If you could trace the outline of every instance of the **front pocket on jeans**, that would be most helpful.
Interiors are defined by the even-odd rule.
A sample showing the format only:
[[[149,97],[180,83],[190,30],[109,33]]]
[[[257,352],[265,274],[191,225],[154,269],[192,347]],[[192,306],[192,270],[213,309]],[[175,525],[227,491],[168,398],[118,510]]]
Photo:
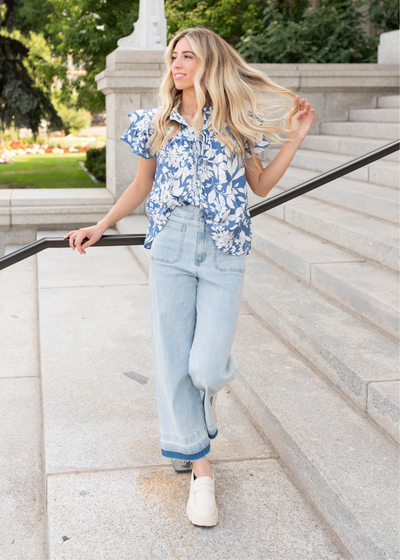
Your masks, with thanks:
[[[235,272],[244,273],[245,269],[245,255],[234,255],[226,253],[219,249],[215,247],[214,260],[214,265],[217,270],[224,272]]]
[[[151,249],[151,260],[172,264],[178,262],[182,255],[183,245],[186,228],[186,224],[179,224],[176,222],[168,221],[154,238]]]

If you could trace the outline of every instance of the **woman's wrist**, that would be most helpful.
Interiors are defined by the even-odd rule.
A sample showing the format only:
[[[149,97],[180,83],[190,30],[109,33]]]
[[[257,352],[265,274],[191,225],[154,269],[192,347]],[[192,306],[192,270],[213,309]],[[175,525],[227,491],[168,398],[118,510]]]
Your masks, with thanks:
[[[286,138],[290,140],[290,143],[296,144],[300,145],[304,139],[305,138],[300,138],[296,133],[292,133]]]
[[[110,227],[109,223],[108,225],[105,218],[102,218],[97,224],[97,226],[101,229],[103,233]]]

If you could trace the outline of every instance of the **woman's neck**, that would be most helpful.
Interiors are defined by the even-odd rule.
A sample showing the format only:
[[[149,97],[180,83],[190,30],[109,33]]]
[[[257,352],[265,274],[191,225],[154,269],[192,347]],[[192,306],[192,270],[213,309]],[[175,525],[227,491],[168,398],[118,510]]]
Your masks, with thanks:
[[[196,114],[198,107],[197,99],[194,90],[191,92],[185,90],[182,92],[179,110],[180,113],[192,117]],[[207,105],[208,96],[205,91],[206,96],[206,100],[205,104]]]

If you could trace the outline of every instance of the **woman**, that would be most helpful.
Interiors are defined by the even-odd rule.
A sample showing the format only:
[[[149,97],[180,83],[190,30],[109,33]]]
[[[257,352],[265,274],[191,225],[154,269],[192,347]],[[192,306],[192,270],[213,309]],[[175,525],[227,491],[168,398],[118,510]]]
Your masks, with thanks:
[[[140,158],[136,177],[109,213],[96,225],[67,233],[71,247],[81,254],[101,237],[106,229],[133,211],[148,197],[146,209],[151,220],[143,247],[151,249],[149,285],[152,337],[162,456],[193,463],[187,514],[193,524],[212,527],[218,523],[214,478],[211,465],[206,457],[210,450],[210,441],[218,435],[215,402],[218,391],[235,378],[235,362],[230,352],[238,319],[243,287],[246,255],[251,251],[251,227],[245,183],[258,195],[264,198],[284,174],[313,121],[315,110],[289,90],[274,83],[264,74],[250,67],[231,46],[216,34],[202,27],[185,29],[174,37],[165,52],[166,72],[159,87],[160,108],[131,112],[131,124],[122,138]],[[264,169],[258,155],[272,140],[284,144],[276,156]],[[275,105],[256,99],[266,93],[290,99],[290,105]],[[272,118],[272,111],[286,109],[285,115]],[[285,140],[278,135],[277,130],[288,134]],[[285,125],[270,124],[283,119]]]

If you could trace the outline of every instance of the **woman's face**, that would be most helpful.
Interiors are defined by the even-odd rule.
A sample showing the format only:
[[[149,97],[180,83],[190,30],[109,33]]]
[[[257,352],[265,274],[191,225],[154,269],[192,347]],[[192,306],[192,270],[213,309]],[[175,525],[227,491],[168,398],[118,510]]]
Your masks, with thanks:
[[[192,88],[194,83],[194,74],[198,64],[197,56],[192,51],[189,41],[184,37],[178,41],[172,54],[171,67],[172,75],[177,89],[182,90]]]

